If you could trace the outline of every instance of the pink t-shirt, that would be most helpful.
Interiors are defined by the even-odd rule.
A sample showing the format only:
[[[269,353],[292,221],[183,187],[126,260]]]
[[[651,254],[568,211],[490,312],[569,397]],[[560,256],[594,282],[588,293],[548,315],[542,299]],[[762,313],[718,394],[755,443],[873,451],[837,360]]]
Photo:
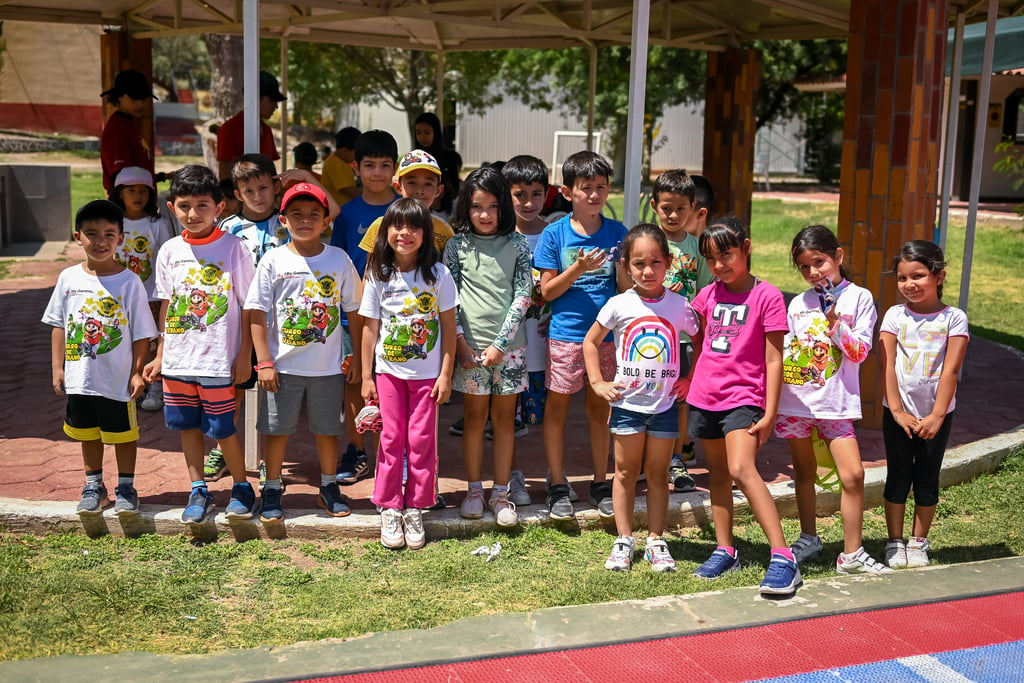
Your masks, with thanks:
[[[766,334],[770,332],[786,332],[788,328],[785,303],[780,291],[769,283],[758,280],[750,291],[739,294],[729,293],[722,282],[713,282],[698,293],[691,306],[704,320],[702,349],[695,368],[687,402],[697,408],[716,411],[727,410],[743,406],[765,407],[766,381]]]

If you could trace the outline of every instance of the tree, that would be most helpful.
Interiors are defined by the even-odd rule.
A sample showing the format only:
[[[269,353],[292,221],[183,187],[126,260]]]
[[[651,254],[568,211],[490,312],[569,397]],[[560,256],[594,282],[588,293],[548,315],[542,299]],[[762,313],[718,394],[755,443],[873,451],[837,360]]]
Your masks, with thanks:
[[[162,79],[171,87],[174,75],[186,70],[195,79],[198,89],[209,89],[211,74],[211,62],[203,39],[198,34],[155,38],[152,43],[152,68],[154,79]]]
[[[203,34],[202,38],[209,55],[211,67],[210,89],[215,118],[228,119],[242,109],[244,72],[243,65],[243,42],[241,36],[220,34]]]

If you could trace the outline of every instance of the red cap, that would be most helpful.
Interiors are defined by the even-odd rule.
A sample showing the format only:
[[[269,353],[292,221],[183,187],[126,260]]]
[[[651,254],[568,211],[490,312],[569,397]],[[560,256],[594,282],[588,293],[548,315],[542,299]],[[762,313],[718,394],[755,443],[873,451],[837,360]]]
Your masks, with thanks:
[[[329,211],[329,206],[325,192],[320,187],[307,183],[299,183],[286,190],[281,203],[281,213],[283,213],[291,201],[297,197],[302,196],[307,196],[312,198],[319,202],[325,209]]]

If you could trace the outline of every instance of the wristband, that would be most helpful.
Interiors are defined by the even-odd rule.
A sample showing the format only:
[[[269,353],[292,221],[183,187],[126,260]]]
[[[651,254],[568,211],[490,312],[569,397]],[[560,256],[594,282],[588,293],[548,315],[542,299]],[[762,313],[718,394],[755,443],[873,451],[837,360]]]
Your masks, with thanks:
[[[254,370],[258,372],[259,371],[265,369],[271,369],[275,367],[273,361],[264,361],[258,363],[254,366]]]

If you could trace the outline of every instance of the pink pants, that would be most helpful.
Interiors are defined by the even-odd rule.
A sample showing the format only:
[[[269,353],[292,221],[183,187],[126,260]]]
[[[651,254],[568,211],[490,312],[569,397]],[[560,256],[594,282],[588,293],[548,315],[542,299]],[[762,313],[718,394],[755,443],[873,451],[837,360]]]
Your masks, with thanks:
[[[436,380],[407,380],[381,373],[376,376],[376,385],[383,426],[380,436],[373,496],[371,500],[376,505],[387,509],[428,508],[434,505],[437,473],[437,407],[430,394]],[[408,475],[403,494],[403,455],[408,454]]]

